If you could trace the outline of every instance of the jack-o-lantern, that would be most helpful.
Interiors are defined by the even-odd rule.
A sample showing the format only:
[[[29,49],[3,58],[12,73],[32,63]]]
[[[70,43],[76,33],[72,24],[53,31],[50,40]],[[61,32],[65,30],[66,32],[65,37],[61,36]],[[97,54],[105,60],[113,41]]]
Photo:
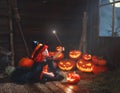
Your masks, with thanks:
[[[55,60],[60,60],[64,58],[64,54],[62,53],[60,53],[56,58]],[[50,57],[51,56],[54,56],[57,52],[49,52]]]
[[[100,57],[96,56],[92,56],[92,62],[97,65],[104,66],[107,64],[107,61],[104,59]]]
[[[75,84],[79,82],[80,80],[80,75],[73,72],[69,73],[68,73],[66,78],[68,83],[71,84]]]
[[[83,54],[82,57],[82,59],[87,60],[91,60],[92,57],[91,54]]]
[[[77,61],[76,66],[80,71],[85,72],[92,72],[93,70],[93,66],[94,66],[91,61],[87,61],[83,59],[81,59]]]
[[[63,47],[61,46],[57,46],[56,49],[56,51],[58,51]]]
[[[62,70],[72,70],[74,68],[75,64],[75,62],[71,60],[65,59],[64,60],[60,60],[58,63],[58,67]]]
[[[28,67],[29,68],[30,66],[31,68],[34,62],[32,59],[25,57],[24,57],[19,61],[18,66],[23,67]]]
[[[82,53],[80,50],[71,50],[69,53],[69,57],[73,59],[77,59],[80,58],[80,57]]]

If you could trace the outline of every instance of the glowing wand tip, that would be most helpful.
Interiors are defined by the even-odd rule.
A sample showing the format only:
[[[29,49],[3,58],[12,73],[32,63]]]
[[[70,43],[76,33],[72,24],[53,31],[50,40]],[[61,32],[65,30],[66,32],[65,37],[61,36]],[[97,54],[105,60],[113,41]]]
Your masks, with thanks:
[[[57,31],[53,30],[53,34],[56,34],[56,32]]]

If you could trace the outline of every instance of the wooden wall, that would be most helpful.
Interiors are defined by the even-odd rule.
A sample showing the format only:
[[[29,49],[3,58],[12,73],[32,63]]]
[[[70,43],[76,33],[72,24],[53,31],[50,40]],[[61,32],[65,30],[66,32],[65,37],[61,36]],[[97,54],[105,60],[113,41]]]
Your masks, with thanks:
[[[119,55],[120,49],[119,50],[120,44],[120,38],[118,37],[99,37],[98,32],[99,34],[99,4],[98,0],[87,0],[88,2],[87,10],[88,14],[88,29],[87,27],[88,31],[87,29],[88,33],[87,36],[88,42],[87,49],[88,47],[88,52],[94,55],[96,55],[100,56],[104,58],[108,61],[108,63],[116,66],[120,65],[119,61],[120,59]]]
[[[55,47],[59,44],[55,38],[51,33],[50,31],[51,31],[55,28],[57,28],[58,34],[59,37],[62,42],[63,46],[65,46],[66,50],[66,54],[68,54],[69,50],[72,49],[78,49],[82,32],[82,28],[83,22],[82,23],[83,13],[86,11],[88,15],[87,30],[87,52],[92,54],[93,55],[97,55],[102,57],[106,59],[110,64],[113,63],[118,65],[120,59],[119,55],[120,49],[119,50],[120,44],[120,38],[103,37],[99,37],[98,35],[99,29],[99,6],[98,1],[100,0],[76,0],[76,3],[72,1],[70,2],[59,2],[55,5],[51,3],[49,4],[47,2],[43,2],[39,4],[30,0],[26,0],[26,2],[23,0],[18,1],[18,9],[20,17],[19,24],[16,21],[16,16],[13,12],[13,17],[14,37],[14,41],[15,59],[15,63],[16,63],[22,58],[20,57],[28,56],[23,38],[20,31],[22,31],[24,35],[24,38],[27,43],[27,44],[30,54],[32,51],[31,45],[33,40],[37,40],[48,44],[49,45],[51,50],[55,49]],[[9,10],[7,0],[0,0],[0,46],[2,46],[9,50],[11,49],[10,43],[9,28],[10,30],[9,21]],[[56,9],[55,6],[60,6]],[[66,4],[69,3],[69,5]]]

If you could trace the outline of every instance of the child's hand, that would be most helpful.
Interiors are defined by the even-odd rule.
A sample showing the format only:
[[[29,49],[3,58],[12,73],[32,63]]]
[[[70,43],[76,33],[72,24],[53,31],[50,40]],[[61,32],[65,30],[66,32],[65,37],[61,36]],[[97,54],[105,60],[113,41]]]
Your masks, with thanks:
[[[64,47],[60,47],[59,52],[65,51],[65,48]]]

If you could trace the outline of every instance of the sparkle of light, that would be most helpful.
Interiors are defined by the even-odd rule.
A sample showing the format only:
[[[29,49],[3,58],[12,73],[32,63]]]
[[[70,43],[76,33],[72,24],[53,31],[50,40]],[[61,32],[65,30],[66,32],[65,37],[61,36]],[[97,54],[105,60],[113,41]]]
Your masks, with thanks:
[[[57,31],[53,30],[53,34],[56,34],[56,32]]]

